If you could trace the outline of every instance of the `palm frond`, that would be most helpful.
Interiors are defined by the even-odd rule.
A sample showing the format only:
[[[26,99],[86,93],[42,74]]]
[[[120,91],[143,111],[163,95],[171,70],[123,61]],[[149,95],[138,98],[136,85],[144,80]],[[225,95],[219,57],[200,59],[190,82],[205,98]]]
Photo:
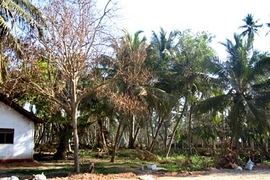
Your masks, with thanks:
[[[11,18],[22,24],[23,26],[28,25],[29,25],[32,27],[36,27],[40,35],[42,35],[43,31],[43,28],[41,27],[46,27],[46,23],[45,19],[42,14],[41,11],[32,4],[27,0],[6,0],[4,1],[8,1],[8,11],[10,11],[14,12],[10,18]]]
[[[146,86],[137,86],[135,89],[137,95],[143,97],[147,103],[149,107],[156,109],[159,113],[164,114],[168,114],[176,104],[179,101],[174,96],[158,88]]]
[[[267,116],[267,111],[265,111],[259,108],[257,108],[258,106],[250,101],[247,102],[248,110],[246,118],[247,116],[247,123],[251,126],[258,129],[259,131],[264,132],[268,130],[269,130],[269,122]]]
[[[253,74],[256,75],[265,75],[265,73],[268,73],[270,69],[270,57],[266,57],[262,59],[255,63],[253,70]]]
[[[7,34],[5,33],[10,32],[10,28],[6,22],[6,21],[1,15],[0,17],[0,34],[1,36],[0,37],[3,38],[4,36],[4,34]]]
[[[233,104],[233,105],[230,109],[228,117],[228,120],[232,135],[237,141],[238,139],[242,133],[244,124],[244,118],[243,111],[242,107],[237,104]]]
[[[204,113],[211,112],[222,111],[230,104],[231,100],[230,95],[220,95],[218,96],[214,96],[216,97],[209,98],[198,103],[195,108],[197,113]]]
[[[258,91],[268,91],[268,90],[270,87],[270,79],[266,79],[268,80],[260,81],[260,83],[253,84],[252,86],[253,90]]]
[[[265,88],[268,90],[263,92],[262,91],[258,92],[258,93],[254,99],[255,103],[256,103],[256,107],[257,107],[264,110],[268,109],[270,104],[270,93],[269,91],[270,83],[268,88]]]
[[[201,65],[202,65],[203,69],[205,69],[209,72],[214,75],[217,75],[219,77],[225,77],[227,76],[224,68],[223,63],[222,63],[217,59],[210,59],[208,58],[204,60]]]

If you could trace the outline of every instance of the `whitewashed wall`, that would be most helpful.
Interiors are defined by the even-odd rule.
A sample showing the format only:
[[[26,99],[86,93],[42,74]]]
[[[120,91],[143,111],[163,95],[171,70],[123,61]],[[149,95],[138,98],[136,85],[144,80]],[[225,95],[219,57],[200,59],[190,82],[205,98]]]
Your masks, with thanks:
[[[33,122],[26,118],[24,116],[8,106],[1,102],[0,103],[0,128],[9,128],[14,129],[14,144],[0,144],[0,160],[11,160],[28,159],[32,159],[34,151],[33,152],[34,144],[34,122]]]

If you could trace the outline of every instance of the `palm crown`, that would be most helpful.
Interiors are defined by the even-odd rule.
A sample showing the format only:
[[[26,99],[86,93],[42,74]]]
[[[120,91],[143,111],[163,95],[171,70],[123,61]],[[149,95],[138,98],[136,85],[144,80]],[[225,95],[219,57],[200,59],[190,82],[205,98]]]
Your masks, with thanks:
[[[213,61],[210,68],[211,72],[218,76],[220,81],[220,85],[226,87],[226,91],[222,94],[203,101],[198,106],[199,112],[213,111],[211,112],[222,111],[228,112],[228,122],[231,132],[231,136],[236,140],[241,137],[246,129],[251,129],[252,131],[256,131],[262,134],[269,130],[269,123],[267,119],[267,103],[268,105],[267,99],[268,93],[262,93],[268,85],[267,80],[270,74],[266,72],[266,68],[269,68],[270,63],[270,59],[256,51],[252,51],[252,44],[249,40],[245,41],[241,35],[234,34],[234,42],[228,40],[222,44],[226,47],[229,57],[226,62],[221,62]]]
[[[245,23],[246,24],[241,26],[238,28],[245,29],[242,33],[243,37],[244,36],[248,35],[246,36],[250,39],[253,39],[255,34],[258,34],[258,28],[262,27],[264,25],[262,24],[257,24],[259,20],[254,21],[254,18],[252,14],[248,14],[243,20]]]

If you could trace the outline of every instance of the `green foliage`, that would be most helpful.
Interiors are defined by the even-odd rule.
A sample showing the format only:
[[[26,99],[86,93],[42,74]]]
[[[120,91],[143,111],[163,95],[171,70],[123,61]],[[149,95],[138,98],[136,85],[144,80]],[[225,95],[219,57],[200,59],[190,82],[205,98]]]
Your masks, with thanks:
[[[257,24],[259,20],[254,21],[254,18],[252,14],[247,14],[247,16],[242,20],[246,23],[238,28],[245,29],[242,33],[241,35],[246,36],[250,39],[254,40],[254,35],[257,34],[258,34],[258,28],[260,28],[264,25],[262,24]]]
[[[230,105],[230,97],[227,95],[221,95],[219,96],[211,97],[198,103],[197,107],[196,105],[196,110],[198,113],[213,112],[221,111],[225,110],[228,105]]]
[[[213,36],[206,32],[193,33],[189,30],[181,31],[176,30],[167,33],[162,27],[159,33],[153,32],[151,41],[148,45],[145,37],[139,38],[143,31],[136,31],[133,37],[124,29],[124,36],[113,41],[114,56],[103,55],[92,58],[96,52],[87,54],[87,59],[82,50],[100,48],[84,46],[92,43],[84,43],[85,40],[75,36],[69,23],[64,27],[59,17],[59,23],[52,22],[62,28],[65,36],[67,32],[65,28],[70,29],[74,50],[70,55],[62,52],[63,63],[57,56],[51,58],[52,54],[61,49],[59,45],[61,41],[56,39],[55,45],[51,40],[51,51],[44,54],[49,60],[33,58],[33,63],[21,61],[24,66],[33,68],[32,77],[26,75],[24,76],[35,81],[39,91],[47,90],[54,102],[50,102],[48,98],[41,97],[31,92],[31,85],[17,90],[29,95],[21,99],[21,103],[27,102],[34,106],[37,115],[49,121],[59,125],[71,124],[71,117],[66,117],[72,112],[76,112],[69,108],[78,104],[79,115],[78,119],[80,138],[84,135],[83,131],[98,121],[110,120],[110,135],[114,137],[120,118],[129,113],[134,117],[134,127],[138,128],[139,136],[143,136],[151,131],[153,136],[156,129],[156,122],[150,121],[158,116],[164,118],[161,130],[168,132],[176,121],[171,112],[179,107],[183,107],[183,98],[187,103],[187,108],[183,108],[183,120],[179,118],[182,122],[177,128],[176,138],[186,142],[191,136],[191,132],[196,131],[195,135],[205,141],[216,140],[219,135],[221,124],[225,140],[229,135],[234,141],[243,136],[247,138],[254,138],[269,137],[270,124],[269,120],[270,94],[269,90],[270,84],[269,76],[270,62],[269,54],[254,50],[253,43],[254,35],[262,25],[258,24],[250,13],[243,21],[247,24],[240,27],[246,29],[240,34],[234,34],[233,40],[227,39],[221,43],[227,51],[229,56],[225,61],[221,61],[216,58],[213,50],[210,45]],[[156,155],[139,150],[125,150],[117,153],[118,162],[109,165],[103,162],[96,163],[96,171],[102,173],[115,173],[138,168],[143,164],[154,162],[170,171],[186,170],[190,171],[203,169],[213,165],[211,158],[199,156],[192,156],[188,159],[183,156],[176,156],[158,161]],[[43,20],[33,15],[40,15],[33,6],[26,1],[9,1],[5,0],[0,3],[1,10],[5,13],[0,19],[1,35],[6,35],[11,31],[4,20],[14,19],[12,11],[18,11],[18,15],[23,16],[14,20],[24,19],[23,23],[35,20],[33,25],[43,24]],[[74,88],[79,100],[72,105],[70,98],[72,82],[79,82]],[[133,132],[130,124],[131,118],[126,118],[127,123],[123,124],[123,134],[127,135],[127,129]],[[93,154],[86,150],[81,150],[79,156],[84,161]],[[110,93],[108,89],[99,88],[98,84],[102,84],[105,80],[111,80]],[[13,8],[16,2],[27,3],[20,7]],[[180,131],[186,127],[190,121],[189,133]],[[89,69],[79,68],[88,66],[88,60],[94,60]],[[15,46],[18,40],[10,33],[9,40],[15,40]],[[65,78],[75,74],[78,78],[68,80]],[[151,123],[151,128],[147,129],[145,125]],[[3,5],[7,2],[11,2],[8,7]],[[36,52],[39,58],[42,52]],[[66,71],[74,69],[76,73]],[[193,109],[197,114],[193,117]],[[105,160],[109,155],[102,156]],[[59,33],[56,37],[63,37]],[[72,58],[66,60],[66,56]],[[150,135],[147,141],[151,141]],[[57,32],[52,28],[52,32]],[[49,10],[48,15],[52,14]]]
[[[261,163],[266,164],[270,165],[270,160],[262,160],[264,161]]]
[[[177,156],[166,158],[161,160],[160,162],[160,166],[165,168],[168,171],[174,172],[177,171],[197,171],[204,170],[207,168],[212,167],[214,166],[213,159],[210,157],[200,156],[196,155],[192,156],[188,159],[188,158],[182,155],[177,155]]]
[[[15,35],[12,30],[15,24],[20,28],[25,31],[27,28],[30,32],[30,29],[36,28],[38,31],[40,36],[42,35],[43,31],[43,27],[45,27],[45,20],[42,15],[38,8],[33,5],[30,1],[26,0],[21,1],[23,0],[18,1],[14,0],[1,0],[0,5],[1,14],[0,19],[0,35],[1,47],[6,39],[7,40],[12,44],[13,48],[18,55],[21,55],[21,48],[16,36]]]
[[[220,82],[218,87],[223,87],[223,93],[212,97],[207,98],[200,102],[198,104],[196,108],[198,113],[207,113],[226,112],[228,120],[227,122],[230,128],[231,136],[236,140],[243,134],[245,129],[249,127],[256,128],[261,135],[269,131],[268,110],[269,106],[268,105],[270,100],[266,95],[264,100],[262,96],[267,94],[265,92],[268,85],[269,73],[267,69],[269,69],[269,60],[266,56],[253,49],[253,42],[249,39],[244,39],[242,35],[234,34],[234,42],[227,39],[223,44],[228,52],[229,56],[226,62],[222,62],[214,60],[209,60],[210,62],[203,64],[212,68],[212,72]]]

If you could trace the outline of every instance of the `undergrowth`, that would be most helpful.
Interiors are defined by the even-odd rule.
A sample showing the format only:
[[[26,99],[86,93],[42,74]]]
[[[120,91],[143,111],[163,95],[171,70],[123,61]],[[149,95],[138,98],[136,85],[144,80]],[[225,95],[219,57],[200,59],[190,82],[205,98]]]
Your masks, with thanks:
[[[167,158],[153,154],[147,151],[132,149],[134,150],[122,150],[117,152],[116,162],[112,163],[110,161],[110,155],[106,154],[97,157],[97,152],[94,152],[85,150],[80,153],[81,169],[81,173],[88,172],[90,162],[94,162],[94,174],[112,174],[128,172],[132,172],[136,174],[142,173],[141,167],[154,164],[163,171],[170,172],[193,171],[205,170],[207,168],[213,166],[213,162],[212,158],[208,157],[195,155],[188,158],[180,154],[179,155],[175,154]],[[59,177],[63,177],[73,172],[73,161],[72,159],[60,161],[49,159],[39,161],[39,164],[35,167],[27,167],[19,166],[5,169],[5,173],[1,172],[1,176],[7,176],[16,174],[23,178],[28,177],[33,174],[39,174],[43,172],[48,178],[57,176]]]

